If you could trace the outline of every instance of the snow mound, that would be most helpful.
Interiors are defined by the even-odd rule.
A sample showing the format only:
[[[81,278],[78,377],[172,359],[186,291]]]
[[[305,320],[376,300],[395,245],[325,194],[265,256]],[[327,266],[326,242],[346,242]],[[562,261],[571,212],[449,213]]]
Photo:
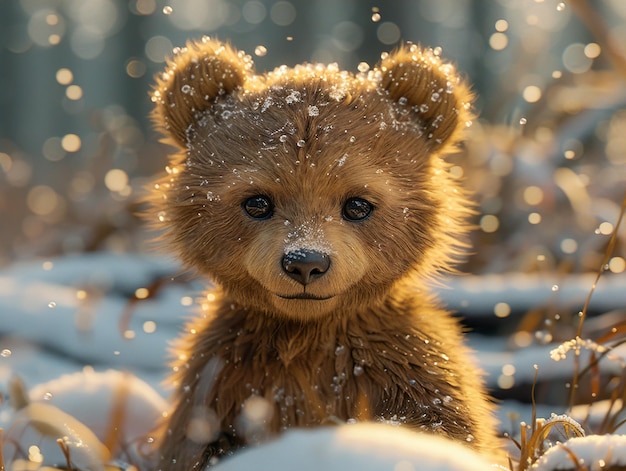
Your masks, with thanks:
[[[46,465],[57,465],[65,463],[65,458],[57,442],[61,438],[67,441],[67,436],[79,445],[70,447],[73,464],[81,469],[100,469],[107,460],[111,451],[114,456],[133,462],[141,461],[142,450],[146,450],[151,440],[149,436],[168,407],[167,403],[152,387],[132,374],[113,370],[98,373],[87,367],[81,372],[62,376],[57,379],[36,386],[29,393],[29,404],[11,414],[6,425],[0,419],[0,427],[5,426],[4,455],[9,461],[20,458],[23,450],[31,450],[32,445],[37,446],[41,458],[35,459]],[[99,449],[105,446],[100,443],[106,444],[105,454]]]
[[[588,469],[592,470],[601,469],[611,469],[618,466],[622,467],[626,466],[626,435],[589,435],[591,436],[573,438],[563,443],[550,448],[533,466],[534,471],[571,470]]]
[[[99,437],[104,437],[111,423],[116,407],[120,407],[121,417],[119,427],[127,441],[132,441],[147,434],[162,415],[169,407],[166,401],[150,385],[133,375],[122,371],[110,370],[103,372],[96,372],[86,367],[82,372],[64,375],[56,379],[32,388],[29,394],[31,401],[45,401],[72,415],[78,420],[87,425]]]
[[[400,427],[382,424],[361,423],[307,430],[290,430],[274,442],[243,451],[233,457],[225,459],[215,467],[215,471],[291,471],[296,469],[300,471],[343,471],[353,469],[361,471],[410,471],[427,469],[431,471],[484,471],[492,467],[485,459],[465,446],[442,437],[417,433]]]

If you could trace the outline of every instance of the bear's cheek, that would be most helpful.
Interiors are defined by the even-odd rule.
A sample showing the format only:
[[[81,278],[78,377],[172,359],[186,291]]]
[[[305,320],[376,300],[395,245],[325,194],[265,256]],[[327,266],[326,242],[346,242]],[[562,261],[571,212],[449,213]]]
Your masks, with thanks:
[[[363,279],[364,284],[373,285],[387,285],[405,275],[415,264],[419,264],[428,249],[432,237],[429,231],[419,222],[405,218],[406,214],[402,210],[403,206],[398,204],[398,208],[380,207],[358,230],[358,244],[357,251],[361,259],[367,260],[368,269],[366,275]]]
[[[231,202],[223,198],[218,201],[197,201],[193,203],[179,204],[172,205],[167,212],[166,226],[170,229],[169,238],[185,264],[194,267],[204,274],[213,277],[239,277],[242,270],[241,261],[245,254],[248,245],[256,233],[244,224],[246,221],[238,201]]]

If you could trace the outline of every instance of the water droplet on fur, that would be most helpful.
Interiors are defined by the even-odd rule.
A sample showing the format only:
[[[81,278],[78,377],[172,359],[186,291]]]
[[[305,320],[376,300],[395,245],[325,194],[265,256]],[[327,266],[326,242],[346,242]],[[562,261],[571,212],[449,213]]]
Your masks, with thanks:
[[[48,303],[48,307],[51,308],[51,309],[56,307],[56,302],[52,301]]]
[[[296,103],[294,102],[299,102],[301,97],[301,93],[298,91],[292,91],[285,99],[285,101],[289,104]]]
[[[369,64],[366,62],[360,62],[357,67],[358,71],[363,73],[367,72],[370,68]]]
[[[266,47],[262,45],[258,45],[257,47],[256,45],[255,52],[254,50],[256,56],[261,57],[265,56],[267,53],[267,49]]]
[[[429,106],[426,104],[421,104],[419,108],[420,112],[425,113],[429,111]]]
[[[319,109],[317,106],[313,105],[312,105],[308,107],[308,115],[313,117],[319,115]]]
[[[355,365],[353,369],[353,372],[354,376],[358,376],[362,375],[364,371],[363,367],[359,365]]]
[[[563,2],[560,2],[557,6],[556,8],[558,12],[566,10],[565,9],[565,3]]]
[[[341,345],[338,345],[335,350],[335,354],[338,355],[345,353],[345,346]]]
[[[472,434],[468,434],[466,438],[467,443],[468,442],[472,442],[474,440],[474,436]]]
[[[440,94],[436,92],[434,92],[431,97],[431,101],[435,102],[439,101],[440,97]]]
[[[171,6],[167,5],[163,7],[162,11],[164,15],[169,15],[173,13],[173,9]]]
[[[0,352],[0,356],[4,358],[6,358],[10,357],[12,353],[11,350],[7,349],[4,349]]]
[[[356,137],[354,136],[350,136],[349,141],[350,143],[354,143],[356,141]]]
[[[51,399],[52,399],[53,395],[51,392],[45,392],[42,397],[44,401],[45,400],[47,401]]]
[[[438,46],[433,49],[433,54],[436,56],[440,56],[442,53],[442,48],[439,46]]]
[[[207,194],[207,200],[212,201],[219,201],[220,199],[219,195],[214,194],[212,191],[208,191]]]
[[[555,286],[554,284],[551,289],[554,293],[555,292],[559,290],[559,286],[555,284]]]
[[[523,117],[523,119],[522,117],[519,121],[520,125],[525,125],[527,123],[527,119]]]
[[[191,91],[191,86],[187,84],[186,84],[181,87],[181,92],[185,94],[189,94]]]
[[[304,140],[301,139],[297,141],[296,145],[301,148],[302,147],[304,147],[306,143]]]

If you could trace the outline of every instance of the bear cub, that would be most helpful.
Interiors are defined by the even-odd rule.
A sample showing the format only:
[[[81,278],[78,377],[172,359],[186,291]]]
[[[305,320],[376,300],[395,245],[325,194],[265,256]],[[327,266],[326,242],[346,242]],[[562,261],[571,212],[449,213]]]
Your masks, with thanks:
[[[158,451],[159,469],[199,470],[244,445],[260,442],[293,427],[310,427],[350,421],[383,421],[449,437],[482,452],[492,448],[496,437],[491,405],[458,323],[428,291],[427,280],[450,267],[464,248],[465,218],[472,210],[443,158],[455,150],[471,120],[472,93],[454,69],[434,51],[409,44],[381,56],[380,64],[366,73],[351,74],[331,65],[282,66],[265,74],[255,74],[251,58],[227,44],[206,37],[178,50],[158,79],[153,92],[153,122],[176,151],[152,193],[153,217],[163,236],[185,265],[210,278],[217,288],[203,300],[201,309],[176,345],[172,382],[176,389],[172,411],[165,421]]]

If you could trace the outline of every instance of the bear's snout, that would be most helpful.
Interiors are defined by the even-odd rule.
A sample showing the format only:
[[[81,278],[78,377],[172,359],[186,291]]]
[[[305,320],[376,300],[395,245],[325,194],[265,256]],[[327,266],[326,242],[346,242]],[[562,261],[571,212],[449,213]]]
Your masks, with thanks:
[[[283,270],[288,276],[305,286],[315,279],[324,275],[328,270],[330,266],[330,257],[323,253],[317,251],[300,249],[301,250],[292,251],[285,254],[282,259],[282,266]]]

